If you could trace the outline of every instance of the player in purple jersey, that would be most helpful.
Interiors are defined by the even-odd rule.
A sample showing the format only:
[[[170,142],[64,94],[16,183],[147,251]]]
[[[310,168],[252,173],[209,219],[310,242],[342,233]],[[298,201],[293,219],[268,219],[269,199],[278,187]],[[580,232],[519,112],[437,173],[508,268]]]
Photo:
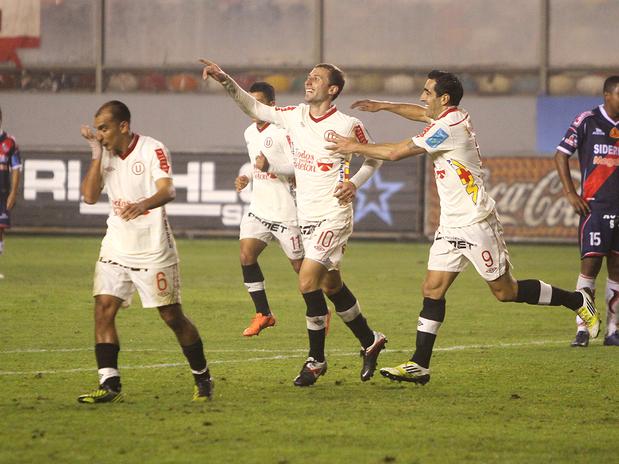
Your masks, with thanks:
[[[582,113],[575,118],[557,148],[555,155],[555,161],[566,197],[580,217],[579,238],[581,257],[580,274],[577,281],[577,289],[587,289],[594,295],[595,283],[605,256],[608,274],[605,297],[607,308],[607,323],[604,346],[619,346],[619,333],[617,329],[617,311],[619,307],[619,74],[606,79],[603,88],[604,103],[593,109]],[[581,195],[576,191],[568,164],[569,159],[577,150],[581,174]],[[570,346],[577,347],[587,347],[589,342],[589,334],[581,320],[577,316],[577,334]]]
[[[21,160],[19,148],[14,138],[3,130],[0,130],[0,255],[3,255],[4,245],[4,230],[10,227],[10,212],[15,205],[17,198],[17,194],[20,181],[21,169]],[[0,108],[0,128],[2,124],[2,112]],[[4,279],[4,275],[0,273],[0,279]]]

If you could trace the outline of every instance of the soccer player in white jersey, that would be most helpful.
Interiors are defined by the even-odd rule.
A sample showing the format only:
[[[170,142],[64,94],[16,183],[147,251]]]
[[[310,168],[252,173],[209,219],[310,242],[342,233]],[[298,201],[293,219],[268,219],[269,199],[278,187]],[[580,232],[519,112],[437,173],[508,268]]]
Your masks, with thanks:
[[[150,137],[133,133],[130,128],[130,111],[121,101],[109,101],[100,107],[94,118],[95,133],[87,126],[82,126],[81,133],[92,149],[92,160],[81,187],[84,201],[90,205],[97,202],[103,189],[107,193],[111,209],[107,222],[107,231],[102,243],[95,271],[93,291],[95,324],[95,353],[98,366],[99,386],[92,392],[79,396],[78,401],[82,403],[122,402],[123,397],[118,367],[119,339],[115,325],[116,315],[123,302],[129,300],[136,289],[145,308],[156,307],[163,321],[172,329],[189,363],[195,382],[193,401],[204,401],[212,396],[212,383],[200,336],[196,327],[181,310],[179,260],[173,235],[163,206],[175,197],[169,152],[162,143]]]
[[[235,180],[236,191],[241,191],[250,184],[252,189],[250,205],[240,224],[240,259],[244,283],[254,304],[256,313],[250,324],[243,332],[244,336],[256,336],[265,328],[275,326],[276,320],[270,308],[265,289],[265,280],[257,259],[270,241],[276,240],[290,261],[294,270],[298,273],[303,259],[303,248],[300,231],[298,226],[295,200],[291,180],[295,177],[291,151],[286,131],[270,123],[256,120],[245,131],[244,135],[252,170],[249,175],[241,174]],[[257,101],[270,106],[275,106],[275,92],[273,86],[265,82],[255,82],[248,91]]]
[[[204,65],[203,78],[211,77],[220,82],[242,110],[255,119],[271,122],[286,129],[291,137],[297,193],[297,212],[302,233],[305,255],[299,274],[299,288],[306,303],[306,318],[310,348],[308,357],[294,382],[296,386],[311,386],[328,369],[324,349],[328,311],[324,294],[334,303],[335,310],[361,343],[363,362],[360,377],[363,382],[369,380],[375,372],[378,356],[387,341],[384,335],[371,329],[361,312],[357,299],[343,282],[339,268],[347,241],[352,231],[353,221],[352,201],[358,188],[373,174],[381,163],[367,158],[355,176],[349,179],[349,164],[351,155],[333,154],[324,148],[328,134],[334,132],[352,136],[366,144],[370,138],[359,120],[339,112],[333,103],[344,87],[343,73],[335,66],[324,63],[316,65],[310,72],[305,82],[305,103],[287,107],[272,107],[261,103],[247,93],[214,62],[201,60]]]
[[[392,368],[381,368],[381,375],[391,379],[426,384],[430,378],[430,360],[437,333],[445,317],[445,294],[460,272],[471,262],[499,301],[521,302],[535,305],[566,306],[586,320],[588,329],[594,338],[599,332],[600,321],[591,296],[585,291],[565,291],[538,280],[515,280],[510,271],[509,256],[502,235],[502,227],[495,209],[495,203],[485,190],[479,149],[468,113],[458,107],[463,94],[462,84],[454,74],[433,70],[429,74],[420,99],[426,106],[364,100],[353,103],[353,107],[365,111],[387,110],[412,120],[428,123],[419,135],[398,143],[388,143],[369,145],[360,144],[353,139],[334,134],[331,137],[333,153],[358,153],[384,160],[397,160],[427,153],[432,159],[441,209],[440,222],[430,251],[427,271],[422,290],[424,299],[417,325],[416,350],[409,361]]]

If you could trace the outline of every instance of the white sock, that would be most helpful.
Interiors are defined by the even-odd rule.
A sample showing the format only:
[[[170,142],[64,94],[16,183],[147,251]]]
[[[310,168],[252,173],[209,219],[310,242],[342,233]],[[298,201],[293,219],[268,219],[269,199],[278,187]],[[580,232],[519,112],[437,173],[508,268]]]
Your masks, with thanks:
[[[595,297],[595,277],[591,277],[583,275],[584,274],[579,274],[576,286],[576,290],[581,290],[585,288],[590,289]],[[587,328],[584,322],[577,316],[576,317],[577,331],[581,331],[586,332]]]
[[[3,240],[0,240],[0,255],[4,254],[3,253],[4,248],[4,244]]]
[[[118,370],[114,368],[100,368],[102,369],[98,369],[99,381],[99,385],[103,384],[106,380],[112,377],[120,377],[120,374]]]
[[[619,283],[609,279],[607,279],[606,288],[605,299],[607,307],[607,325],[606,336],[613,334],[617,329],[617,322],[619,307]]]

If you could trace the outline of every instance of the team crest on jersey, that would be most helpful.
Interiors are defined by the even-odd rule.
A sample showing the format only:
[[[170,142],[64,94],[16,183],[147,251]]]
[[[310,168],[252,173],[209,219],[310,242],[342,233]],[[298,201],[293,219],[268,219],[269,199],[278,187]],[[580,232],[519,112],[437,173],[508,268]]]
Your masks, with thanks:
[[[10,145],[9,140],[5,140],[2,144],[2,148],[4,152],[8,152],[10,148]]]
[[[617,139],[619,139],[619,128],[618,130],[615,126],[609,133],[610,137]]]
[[[144,173],[145,168],[143,163],[139,161],[138,161],[134,163],[131,168],[132,173],[136,175],[140,175]]]
[[[333,130],[327,130],[324,134],[324,138],[325,140],[330,142],[336,134],[337,133]]]
[[[598,128],[596,128],[592,133],[592,135],[600,135],[604,136],[606,135],[604,131],[602,129]]]
[[[326,172],[332,169],[334,163],[331,159],[327,158],[322,158],[318,160],[317,161],[317,165],[318,167],[321,171]]]
[[[273,141],[271,137],[267,137],[264,141],[264,145],[266,148],[270,148],[273,144]]]

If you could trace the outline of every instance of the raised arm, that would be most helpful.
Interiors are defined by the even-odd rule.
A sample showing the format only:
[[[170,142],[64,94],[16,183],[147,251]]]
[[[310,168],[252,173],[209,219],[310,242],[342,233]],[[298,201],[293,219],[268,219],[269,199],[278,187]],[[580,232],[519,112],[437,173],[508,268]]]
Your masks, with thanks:
[[[581,215],[586,215],[590,212],[590,208],[586,201],[578,194],[574,185],[569,165],[569,156],[561,151],[557,150],[554,157],[555,163],[563,188],[565,196],[576,212]]]
[[[80,131],[83,138],[87,140],[91,150],[91,163],[81,185],[81,191],[85,203],[90,204],[95,204],[99,199],[103,186],[103,180],[101,170],[102,145],[88,125],[82,125]]]
[[[385,101],[381,101],[365,99],[354,102],[351,106],[351,108],[369,112],[388,111],[411,120],[423,122],[430,122],[431,120],[426,114],[426,107],[417,104],[405,103],[398,103]]]
[[[220,83],[241,109],[250,117],[258,120],[283,125],[283,120],[275,109],[276,108],[257,101],[253,96],[246,92],[228,75],[214,62],[204,59],[198,61],[204,65],[202,76],[204,80],[211,78]]]
[[[426,153],[426,150],[418,146],[410,139],[406,139],[400,142],[396,143],[368,144],[361,143],[353,138],[344,137],[338,134],[329,134],[329,141],[334,144],[326,147],[334,153],[351,154],[359,154],[371,158],[379,160],[387,160],[396,161],[401,159]]]

